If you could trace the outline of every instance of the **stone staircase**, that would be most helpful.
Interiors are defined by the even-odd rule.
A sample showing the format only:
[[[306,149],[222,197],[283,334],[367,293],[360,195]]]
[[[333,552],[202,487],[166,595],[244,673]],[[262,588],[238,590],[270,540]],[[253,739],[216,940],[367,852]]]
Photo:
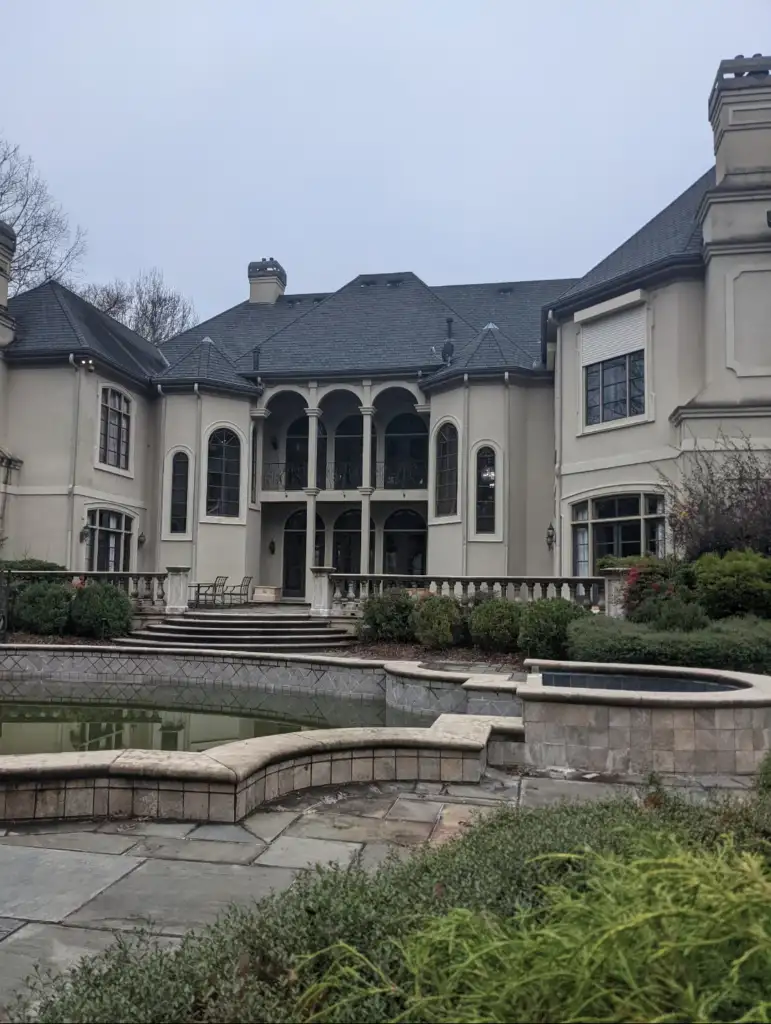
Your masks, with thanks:
[[[308,613],[291,613],[271,614],[247,613],[240,609],[229,613],[225,611],[196,611],[150,623],[119,641],[120,645],[164,648],[191,647],[247,652],[270,652],[299,653],[347,647],[354,641],[353,635],[344,629],[333,627],[328,620],[312,618]]]

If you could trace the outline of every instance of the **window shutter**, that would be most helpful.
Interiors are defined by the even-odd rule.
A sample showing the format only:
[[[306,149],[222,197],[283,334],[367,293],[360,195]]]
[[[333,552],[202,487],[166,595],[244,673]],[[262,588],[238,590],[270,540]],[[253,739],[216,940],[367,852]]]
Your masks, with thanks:
[[[645,303],[629,309],[581,325],[581,361],[583,366],[589,365],[646,348],[647,312]]]

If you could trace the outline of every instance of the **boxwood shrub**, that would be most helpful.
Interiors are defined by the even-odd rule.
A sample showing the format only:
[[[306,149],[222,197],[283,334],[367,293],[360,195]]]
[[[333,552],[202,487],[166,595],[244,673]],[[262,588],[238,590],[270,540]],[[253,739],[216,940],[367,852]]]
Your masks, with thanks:
[[[771,672],[771,623],[752,617],[726,619],[689,632],[660,630],[644,624],[593,615],[571,623],[567,630],[568,655],[571,660],[634,664],[664,664],[765,673]]]
[[[472,609],[468,619],[471,642],[485,650],[501,652],[513,652],[518,650],[522,608],[521,604],[501,598],[494,598],[482,602]]]
[[[132,606],[128,595],[119,587],[106,583],[90,583],[76,591],[71,606],[71,622],[76,633],[83,636],[104,639],[126,634],[131,629],[132,615]]]
[[[72,590],[63,584],[39,581],[25,587],[13,598],[13,627],[33,633],[43,635],[61,634],[66,632],[69,622],[70,609],[72,598]]]
[[[771,559],[752,551],[733,551],[721,556],[714,553],[702,555],[694,564],[697,597],[711,618],[717,619],[746,614],[752,614],[771,619]]]
[[[415,609],[415,601],[404,589],[393,589],[367,599],[364,603],[360,628],[360,635],[363,640],[382,641],[409,642],[415,639],[413,625],[413,613]]]
[[[519,646],[525,657],[536,657],[555,660],[567,658],[567,626],[576,619],[583,618],[590,614],[581,606],[562,598],[543,598],[525,605],[522,612],[519,639]]]
[[[424,646],[435,649],[443,649],[459,643],[464,639],[464,623],[459,602],[455,598],[448,596],[431,595],[419,600],[413,611],[412,622],[416,639]]]

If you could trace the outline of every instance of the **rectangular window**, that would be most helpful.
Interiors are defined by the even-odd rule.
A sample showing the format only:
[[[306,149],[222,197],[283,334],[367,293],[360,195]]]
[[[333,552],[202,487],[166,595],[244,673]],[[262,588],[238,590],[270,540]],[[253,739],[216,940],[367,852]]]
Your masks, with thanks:
[[[585,424],[589,426],[645,414],[645,388],[644,351],[636,351],[584,367],[585,401]]]
[[[130,572],[131,550],[131,539],[133,518],[127,515],[109,510],[100,510],[92,509],[87,512],[86,571],[115,572]]]
[[[620,557],[648,555],[663,557],[665,553],[665,521],[663,496],[655,494],[623,494],[595,499],[590,502],[583,501],[572,506],[573,573],[577,576],[587,576],[596,570],[598,560],[604,557]]]
[[[100,416],[99,462],[105,465],[128,471],[129,467],[131,400],[120,391],[105,386],[101,391]]]

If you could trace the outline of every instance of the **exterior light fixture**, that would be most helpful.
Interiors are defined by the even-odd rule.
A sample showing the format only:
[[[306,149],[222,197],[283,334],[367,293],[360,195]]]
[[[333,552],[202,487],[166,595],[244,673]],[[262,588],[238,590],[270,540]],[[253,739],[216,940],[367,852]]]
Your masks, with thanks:
[[[137,542],[139,546],[143,546],[146,542],[146,537],[144,533],[145,532],[140,532],[140,533],[137,539]]]
[[[556,537],[556,533],[554,527],[552,523],[550,523],[546,533],[546,541],[549,552],[553,549]]]
[[[85,543],[88,538],[89,530],[87,526],[84,526],[81,530],[79,534],[79,538],[81,543]]]
[[[276,546],[275,542],[276,541],[272,540],[269,543],[268,548],[269,552],[271,555],[275,554]]]

